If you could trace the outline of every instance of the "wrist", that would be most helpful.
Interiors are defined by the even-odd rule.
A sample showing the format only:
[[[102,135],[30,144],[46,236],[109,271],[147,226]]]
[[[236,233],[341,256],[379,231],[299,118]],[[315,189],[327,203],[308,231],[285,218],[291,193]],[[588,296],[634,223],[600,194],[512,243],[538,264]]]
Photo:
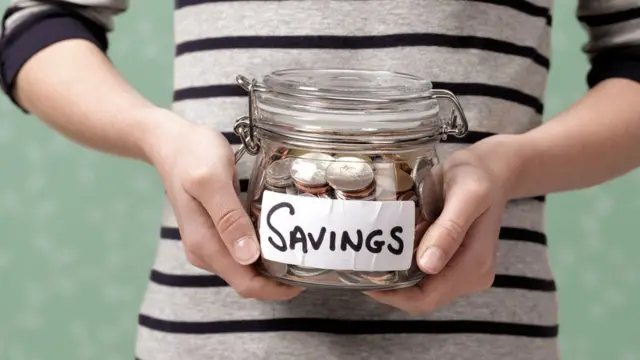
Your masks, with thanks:
[[[500,187],[503,191],[504,197],[508,200],[519,197],[521,179],[521,175],[529,160],[531,151],[529,147],[523,139],[524,135],[518,134],[501,134],[490,137],[473,145],[468,149],[475,152],[482,160]]]
[[[167,109],[156,107],[157,108],[142,109],[135,115],[143,125],[140,131],[139,144],[144,157],[144,161],[156,168],[166,157],[170,146],[176,139],[181,139],[188,129],[192,129],[195,125],[189,122]]]

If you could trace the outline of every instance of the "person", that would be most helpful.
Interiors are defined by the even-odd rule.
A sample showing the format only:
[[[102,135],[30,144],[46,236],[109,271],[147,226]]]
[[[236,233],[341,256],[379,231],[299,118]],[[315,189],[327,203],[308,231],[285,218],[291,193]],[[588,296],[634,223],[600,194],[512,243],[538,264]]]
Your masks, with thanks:
[[[176,0],[175,5],[175,90],[171,110],[152,104],[127,83],[108,60],[108,33],[113,30],[114,17],[128,9],[128,0],[12,0],[3,19],[0,63],[3,89],[19,109],[32,114],[73,141],[113,155],[135,159],[155,167],[165,188],[167,201],[156,256],[139,316],[135,356],[141,360],[268,359],[343,360],[366,359],[509,359],[560,359],[555,285],[549,263],[543,221],[545,195],[597,185],[631,171],[640,164],[640,8],[635,0],[579,0],[578,19],[588,30],[589,40],[584,49],[592,64],[587,79],[590,89],[576,104],[543,124],[543,95],[550,64],[551,0],[487,1],[380,0],[376,1],[230,1]],[[276,69],[315,68],[360,68],[397,71],[419,75],[458,95],[471,125],[469,134],[461,139],[450,139],[441,146],[445,199],[444,210],[425,235],[416,254],[422,270],[431,275],[414,287],[391,291],[352,292],[306,289],[280,284],[259,275],[252,267],[260,252],[255,232],[241,204],[253,159],[246,155],[236,166],[233,155],[240,141],[232,132],[234,119],[247,113],[246,93],[233,82],[238,73],[258,79]]]

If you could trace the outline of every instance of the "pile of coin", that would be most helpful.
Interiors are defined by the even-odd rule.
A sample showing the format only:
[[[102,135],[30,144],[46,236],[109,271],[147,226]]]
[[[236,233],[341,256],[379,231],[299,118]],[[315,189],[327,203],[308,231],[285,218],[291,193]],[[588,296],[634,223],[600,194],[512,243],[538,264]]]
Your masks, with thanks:
[[[346,154],[331,154],[316,152],[305,152],[281,148],[264,158],[263,174],[259,175],[260,180],[252,191],[254,196],[250,208],[250,216],[258,230],[259,226],[261,195],[265,190],[302,196],[332,199],[376,201],[414,201],[416,205],[415,251],[429,224],[425,215],[433,210],[424,209],[423,183],[433,164],[433,158],[427,155],[409,157],[396,154],[384,154],[373,156]],[[342,283],[345,287],[367,285],[375,286],[399,283],[416,277],[420,272],[414,260],[410,270],[382,272],[331,271],[277,263],[262,259],[262,265],[267,273],[278,278],[316,285]]]

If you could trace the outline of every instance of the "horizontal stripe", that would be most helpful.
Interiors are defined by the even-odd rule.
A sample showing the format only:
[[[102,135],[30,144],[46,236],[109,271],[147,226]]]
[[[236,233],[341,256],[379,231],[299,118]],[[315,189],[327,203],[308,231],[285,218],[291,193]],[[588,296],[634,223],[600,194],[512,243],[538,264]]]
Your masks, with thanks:
[[[534,243],[546,246],[547,242],[545,233],[524,229],[505,227],[501,227],[499,238],[503,240],[520,241]],[[181,240],[181,236],[178,228],[162,226],[160,232],[160,238],[167,240]]]
[[[601,14],[594,14],[582,15],[578,16],[579,21],[590,27],[595,27],[606,26],[615,24],[631,20],[640,18],[640,7],[634,7],[636,8],[627,9],[619,11],[609,13]]]
[[[229,286],[227,282],[219,276],[215,275],[176,275],[163,273],[157,270],[153,269],[150,274],[150,280],[154,283],[161,285],[173,287],[194,287],[198,288],[215,287],[225,287]],[[492,286],[498,288],[528,290],[535,291],[552,292],[557,291],[554,280],[539,279],[523,276],[516,276],[500,274],[496,274],[494,283]]]
[[[155,331],[139,325],[137,332],[140,340],[136,353],[145,359],[162,360],[174,360],[178,359],[193,360],[207,359],[244,360],[291,360],[295,359],[308,360],[413,360],[422,359],[489,360],[530,360],[535,359],[558,360],[558,338],[544,338],[518,337],[502,335],[462,334],[411,334],[346,336],[338,334],[301,333],[291,332],[252,333],[202,334],[192,336]]]
[[[455,83],[433,82],[433,87],[452,91],[457,97],[469,96],[486,97],[507,100],[531,108],[538,114],[543,114],[543,104],[538,98],[524,93],[518,90],[502,86],[474,83]],[[247,96],[247,92],[238,85],[223,84],[225,85],[214,85],[176,89],[173,97],[174,101],[179,101],[223,97],[242,97]]]
[[[407,33],[401,34],[370,36],[248,36],[207,38],[183,42],[176,45],[176,57],[187,53],[212,50],[249,48],[254,49],[264,48],[271,49],[360,49],[393,48],[417,46],[445,47],[461,49],[474,49],[525,57],[545,68],[549,69],[549,59],[534,48],[494,39],[475,36],[460,36],[430,33]]]
[[[393,0],[375,0],[375,7],[368,1],[325,0],[321,1],[292,1],[210,2],[177,10],[174,14],[175,43],[207,38],[238,36],[339,36],[343,35],[358,36],[364,35],[368,36],[413,33],[431,33],[436,29],[439,34],[459,36],[478,36],[536,48],[543,54],[549,55],[548,38],[551,30],[546,19],[549,14],[548,8],[521,1],[441,1],[404,0],[400,2]],[[503,31],[517,27],[518,31]]]
[[[464,51],[448,48],[403,47],[397,48],[348,50],[342,49],[237,49],[199,52],[187,54],[174,59],[174,89],[190,88],[229,83],[237,86],[234,80],[238,74],[255,77],[259,80],[268,72],[277,69],[321,67],[393,70],[412,74],[437,83],[476,83],[511,88],[537,99],[542,99],[548,70],[522,57],[475,50],[471,51]],[[478,71],[479,64],[488,64],[499,71]],[[210,63],[214,61],[217,66],[201,67],[202,63]]]
[[[551,17],[549,8],[543,6],[539,6],[525,0],[512,0],[508,2],[504,2],[499,0],[465,0],[470,3],[476,2],[508,7],[531,16],[545,18],[549,22]],[[280,3],[289,0],[176,0],[174,8],[177,10],[192,6],[219,3],[244,2],[257,2],[266,3],[271,2]],[[354,0],[358,2],[363,0]],[[349,1],[347,0],[339,0],[342,1]]]
[[[552,22],[552,17],[550,9],[546,7],[537,5],[532,3],[525,0],[512,0],[508,1],[500,0],[466,0],[472,2],[477,2],[507,7],[529,15],[531,16],[544,18],[547,25],[550,26]]]
[[[311,332],[350,335],[389,334],[474,334],[503,335],[546,338],[552,338],[558,336],[558,326],[543,326],[485,321],[437,321],[419,320],[393,321],[341,320],[309,317],[256,320],[246,320],[211,322],[177,322],[158,319],[141,314],[139,318],[139,325],[155,330],[164,332],[186,334],[243,333],[280,332]]]
[[[293,299],[285,302],[266,302],[250,299],[242,299],[231,287],[171,287],[150,282],[140,311],[149,316],[170,321],[194,321],[199,322],[230,321],[248,319],[258,320],[273,318],[284,318],[309,316],[345,320],[415,320],[419,319],[440,320],[456,320],[495,321],[537,325],[553,325],[557,323],[557,293],[552,291],[536,291],[494,287],[479,293],[459,298],[427,315],[418,317],[381,304],[358,291],[333,291],[309,288]]]
[[[157,284],[166,286],[177,287],[225,287],[229,286],[227,282],[219,276],[213,275],[173,275],[160,272],[156,270],[152,270],[150,274],[150,281]]]
[[[532,242],[504,240],[504,239],[499,242],[497,257],[496,272],[499,274],[553,280],[553,274],[549,265],[549,248]],[[158,242],[158,247],[153,264],[153,268],[158,271],[168,274],[177,275],[212,275],[210,272],[197,268],[190,264],[186,258],[184,248],[184,244],[180,241],[165,238]],[[173,235],[164,233],[168,238]]]

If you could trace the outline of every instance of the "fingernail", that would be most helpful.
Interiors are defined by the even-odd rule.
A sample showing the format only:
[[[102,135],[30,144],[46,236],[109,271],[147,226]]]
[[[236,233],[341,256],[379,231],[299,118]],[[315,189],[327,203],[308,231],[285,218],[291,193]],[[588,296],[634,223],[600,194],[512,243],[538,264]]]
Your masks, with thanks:
[[[255,240],[250,237],[246,237],[238,240],[234,243],[234,254],[237,261],[244,265],[252,263],[256,260],[259,255],[259,249]]]
[[[427,270],[427,271],[432,273],[436,273],[440,271],[444,265],[445,259],[444,253],[439,248],[435,247],[429,247],[423,254],[420,259],[423,269]]]

